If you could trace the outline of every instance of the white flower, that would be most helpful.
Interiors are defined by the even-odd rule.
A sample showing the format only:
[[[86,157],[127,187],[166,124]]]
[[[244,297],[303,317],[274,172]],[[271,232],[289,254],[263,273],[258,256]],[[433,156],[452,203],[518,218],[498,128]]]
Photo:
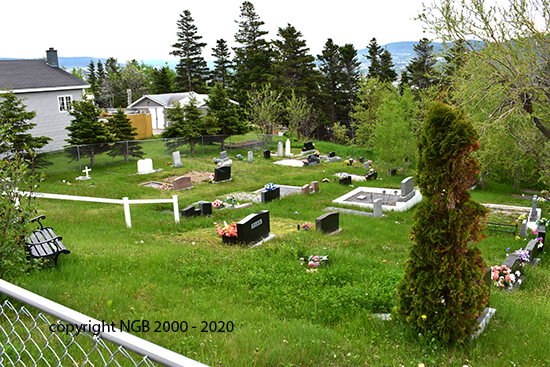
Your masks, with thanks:
[[[519,270],[515,272],[515,275],[519,278],[521,276],[521,272]]]

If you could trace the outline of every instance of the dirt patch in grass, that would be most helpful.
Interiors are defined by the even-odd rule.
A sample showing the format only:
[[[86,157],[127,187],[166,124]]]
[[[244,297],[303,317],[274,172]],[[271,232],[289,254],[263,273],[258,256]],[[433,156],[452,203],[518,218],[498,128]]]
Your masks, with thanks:
[[[179,177],[184,176],[191,177],[191,182],[194,184],[198,184],[205,183],[205,179],[206,180],[210,179],[211,172],[200,171],[191,171],[193,172],[189,172],[182,175],[173,175],[166,178],[165,181],[167,181],[173,184],[173,180]]]

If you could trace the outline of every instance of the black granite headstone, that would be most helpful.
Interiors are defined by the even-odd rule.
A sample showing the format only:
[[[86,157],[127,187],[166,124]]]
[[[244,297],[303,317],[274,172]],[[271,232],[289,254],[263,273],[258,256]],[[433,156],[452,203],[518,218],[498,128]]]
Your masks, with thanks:
[[[199,208],[202,215],[212,215],[212,204],[211,202],[203,201],[201,202],[199,202]]]
[[[315,148],[313,142],[305,142],[304,144],[304,148],[303,146],[302,151],[307,151],[314,150]]]
[[[330,158],[335,157],[336,156],[335,151],[334,153],[333,151],[329,153],[328,156]]]
[[[372,171],[374,172],[370,172],[365,175],[367,181],[368,180],[376,180],[377,178],[377,171]]]
[[[231,177],[231,166],[221,166],[216,168],[215,169],[215,176],[214,181],[217,182],[226,181],[230,179]]]
[[[196,215],[197,215],[196,212],[195,207],[192,205],[181,210],[181,216],[184,217],[192,217]]]
[[[361,156],[359,159],[359,162],[363,164],[364,162],[364,157]]]
[[[264,158],[266,159],[270,159],[270,150],[264,150],[263,153]]]
[[[280,198],[280,189],[281,188],[277,187],[273,190],[266,190],[264,189],[261,193],[261,201],[262,203],[266,203]]]
[[[539,241],[536,239],[532,239],[527,245],[525,249],[528,253],[531,264],[535,264],[537,262],[536,258],[542,259],[544,250],[542,246],[539,250],[538,244],[539,246]]]
[[[317,218],[316,219],[316,230],[325,233],[331,233],[337,231],[339,228],[339,212],[329,212],[331,213],[326,213]]]
[[[237,223],[237,235],[238,241],[246,244],[258,242],[270,235],[270,228],[269,211],[263,209],[262,211],[255,213],[249,215]]]
[[[342,185],[351,185],[352,183],[352,181],[351,176],[348,176],[344,178],[340,178],[339,180],[339,184]]]
[[[538,228],[538,237],[542,238],[543,239],[543,243],[545,242],[546,228],[546,226],[544,225],[539,225]]]

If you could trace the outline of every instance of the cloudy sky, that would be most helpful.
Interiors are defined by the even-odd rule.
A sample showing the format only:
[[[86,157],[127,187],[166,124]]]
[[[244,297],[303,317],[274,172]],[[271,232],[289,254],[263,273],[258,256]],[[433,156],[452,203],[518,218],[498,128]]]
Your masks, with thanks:
[[[205,0],[201,1],[173,0],[160,0],[151,2],[110,0],[76,1],[59,0],[52,2],[41,0],[11,0],[3,4],[0,26],[1,42],[0,57],[21,58],[42,58],[50,47],[57,49],[60,57],[88,56],[101,58],[116,57],[120,63],[130,60],[174,60],[169,54],[176,40],[177,22],[185,9],[190,11],[202,41],[207,43],[203,55],[208,60],[213,60],[211,53],[217,39],[225,39],[230,46],[234,46],[234,36],[237,31],[242,0]],[[278,28],[283,28],[290,24],[302,33],[313,55],[320,54],[327,39],[332,38],[337,45],[352,43],[356,49],[364,49],[374,36],[380,44],[402,41],[417,41],[423,37],[432,38],[430,34],[423,33],[421,22],[413,20],[422,9],[422,0],[341,0],[331,1],[293,0],[252,0],[258,15],[265,24],[262,29],[268,31],[267,40],[276,39]]]

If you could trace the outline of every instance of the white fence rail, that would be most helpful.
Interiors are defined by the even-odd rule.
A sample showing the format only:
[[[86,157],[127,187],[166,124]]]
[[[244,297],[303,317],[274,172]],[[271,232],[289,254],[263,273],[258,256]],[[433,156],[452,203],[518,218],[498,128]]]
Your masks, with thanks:
[[[38,366],[88,365],[93,366],[124,366],[128,365],[139,366],[154,366],[154,363],[171,367],[205,367],[206,365],[113,327],[105,328],[95,326],[109,325],[40,296],[0,279],[0,292],[59,320],[53,324],[41,313],[35,316],[23,306],[18,312],[7,300],[0,307],[0,366]],[[73,325],[80,325],[80,330],[66,331]],[[108,348],[108,343],[114,344],[115,348]],[[130,352],[138,354],[133,356]]]
[[[32,192],[34,193],[24,192],[20,193],[24,195],[31,195],[35,197],[54,199],[78,201],[93,202],[103,203],[120,204],[124,205],[124,211],[127,228],[132,228],[130,210],[130,204],[142,204],[165,203],[173,203],[175,224],[180,222],[180,216],[178,204],[178,196],[173,194],[172,199],[137,199],[131,200],[127,197],[120,199],[114,199],[91,197],[68,195],[42,193]]]

